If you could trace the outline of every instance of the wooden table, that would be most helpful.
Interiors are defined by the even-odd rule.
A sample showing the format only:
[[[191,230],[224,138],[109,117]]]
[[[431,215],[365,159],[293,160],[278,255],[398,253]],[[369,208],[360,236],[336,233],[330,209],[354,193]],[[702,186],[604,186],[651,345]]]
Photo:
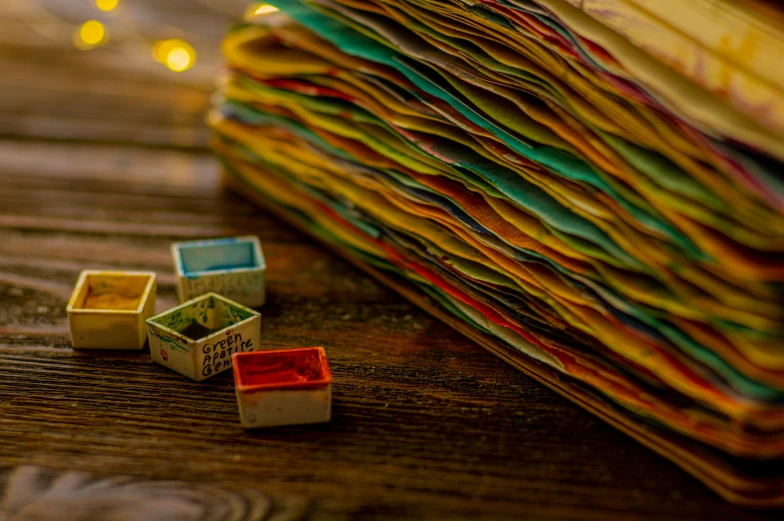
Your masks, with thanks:
[[[263,489],[290,518],[350,520],[358,519],[781,519],[776,514],[745,511],[729,506],[684,472],[518,372],[389,291],[325,249],[220,187],[218,166],[205,148],[206,132],[201,123],[210,88],[200,77],[167,75],[158,64],[126,70],[119,52],[112,48],[84,53],[63,46],[4,43],[0,48],[0,390],[0,470],[4,474],[21,465],[168,480],[247,493]],[[81,352],[70,349],[65,305],[80,270],[88,268],[145,269],[159,273],[159,311],[175,304],[172,267],[168,246],[172,241],[250,233],[261,236],[268,259],[269,302],[263,309],[262,343],[269,348],[324,345],[335,377],[332,423],[248,432],[239,427],[231,374],[225,373],[198,385],[153,363],[148,353]],[[193,20],[224,25],[230,17],[188,8]],[[217,45],[214,36],[201,45]]]

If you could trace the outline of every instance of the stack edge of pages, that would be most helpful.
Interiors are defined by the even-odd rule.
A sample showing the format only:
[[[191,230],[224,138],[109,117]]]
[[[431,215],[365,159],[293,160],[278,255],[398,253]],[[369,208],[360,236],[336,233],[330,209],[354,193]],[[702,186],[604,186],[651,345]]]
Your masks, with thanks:
[[[757,506],[784,506],[784,93],[784,70],[769,61],[781,59],[781,14],[767,2],[623,0],[278,0],[279,13],[251,16],[228,33],[223,49],[229,64],[208,120],[215,131],[213,142],[231,185],[311,233],[407,297],[522,370],[684,468],[731,502]]]

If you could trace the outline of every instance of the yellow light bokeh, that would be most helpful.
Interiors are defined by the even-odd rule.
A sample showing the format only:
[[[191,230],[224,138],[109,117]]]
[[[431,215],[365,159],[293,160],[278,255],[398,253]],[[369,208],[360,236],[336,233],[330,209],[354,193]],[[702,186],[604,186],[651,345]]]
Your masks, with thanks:
[[[161,63],[174,72],[182,72],[191,68],[195,64],[196,58],[196,53],[193,47],[185,41],[178,39],[171,39],[157,42],[153,48],[153,55],[156,60]]]
[[[104,40],[106,33],[105,28],[101,22],[95,20],[91,20],[84,23],[81,27],[79,32],[81,40],[86,44],[92,46],[98,45]]]
[[[279,8],[269,4],[261,4],[253,11],[255,15],[263,15],[278,12]]]
[[[120,0],[95,0],[95,4],[98,9],[105,12],[110,12],[117,8]]]
[[[192,64],[191,54],[185,49],[181,47],[177,47],[170,52],[167,57],[166,64],[169,69],[176,72],[181,72],[190,68]]]
[[[90,20],[82,24],[78,29],[74,31],[74,43],[76,47],[84,50],[93,48],[103,44],[108,40],[108,34],[104,25],[100,22],[96,20]]]
[[[161,63],[165,63],[168,53],[175,47],[178,40],[171,39],[173,40],[162,40],[158,41],[154,44],[153,51],[153,56],[155,60]]]

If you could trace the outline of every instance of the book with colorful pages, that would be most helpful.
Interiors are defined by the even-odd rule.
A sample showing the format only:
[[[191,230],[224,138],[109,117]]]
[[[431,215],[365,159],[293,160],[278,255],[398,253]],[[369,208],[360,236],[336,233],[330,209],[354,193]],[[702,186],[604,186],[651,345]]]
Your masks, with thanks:
[[[391,0],[284,0],[274,3],[280,11],[251,16],[228,32],[222,47],[228,64],[208,120],[214,130],[213,147],[222,161],[228,184],[323,242],[389,286],[515,366],[682,467],[730,501],[752,506],[784,506],[784,174],[780,132],[753,112],[739,108],[590,13],[563,0],[466,1]]]

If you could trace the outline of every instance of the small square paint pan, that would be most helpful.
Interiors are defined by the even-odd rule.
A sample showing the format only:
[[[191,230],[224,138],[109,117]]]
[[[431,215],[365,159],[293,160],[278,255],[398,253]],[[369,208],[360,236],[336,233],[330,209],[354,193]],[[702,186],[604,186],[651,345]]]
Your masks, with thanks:
[[[154,314],[156,299],[156,274],[152,272],[132,272],[85,270],[80,275],[67,307],[73,348],[95,349],[138,350],[142,348],[147,338],[145,320]]]
[[[303,348],[261,351],[233,354],[235,387],[241,423],[245,428],[251,428],[329,422],[331,417],[331,396],[332,378],[324,347],[307,347]]]
[[[215,292],[246,306],[259,307],[265,303],[265,275],[266,265],[259,239],[255,236],[236,237],[175,243],[171,247],[175,270],[178,278],[177,291],[180,302],[191,299],[208,292]]]
[[[258,349],[260,340],[260,314],[255,311],[214,293],[208,293],[146,320],[149,338],[151,357],[156,362],[196,381],[200,381],[229,369],[232,364],[232,354]]]

